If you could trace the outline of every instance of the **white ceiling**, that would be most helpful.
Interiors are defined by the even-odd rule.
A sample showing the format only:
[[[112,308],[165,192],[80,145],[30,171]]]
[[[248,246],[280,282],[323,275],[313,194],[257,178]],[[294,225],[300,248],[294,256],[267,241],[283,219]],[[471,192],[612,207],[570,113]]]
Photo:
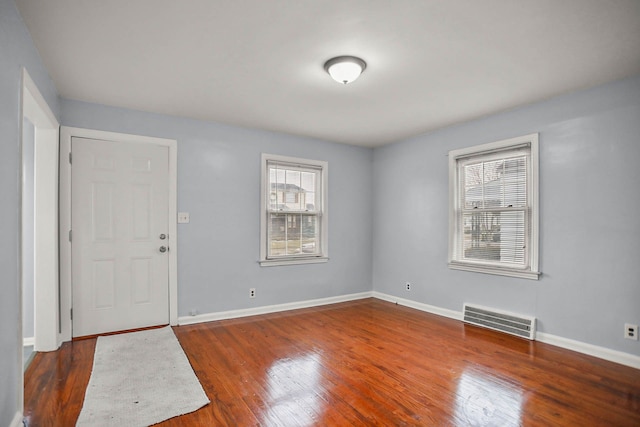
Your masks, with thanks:
[[[93,1],[73,0],[16,0],[17,5],[61,96],[95,103],[289,133],[362,146],[378,146],[428,131],[590,86],[640,73],[640,0],[160,0]],[[324,61],[338,55],[356,55],[369,64],[360,79],[346,87],[335,82],[323,70]]]

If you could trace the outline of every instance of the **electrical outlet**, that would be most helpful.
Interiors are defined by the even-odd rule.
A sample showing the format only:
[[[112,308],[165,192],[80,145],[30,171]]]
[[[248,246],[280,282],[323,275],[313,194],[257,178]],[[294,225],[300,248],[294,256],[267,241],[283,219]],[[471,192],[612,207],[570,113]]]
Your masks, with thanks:
[[[195,316],[199,313],[198,312],[197,308],[193,308],[189,311],[189,315],[194,316]]]
[[[406,282],[405,287],[407,291],[410,291],[411,289],[411,284],[410,282]]]
[[[249,291],[249,297],[251,298],[255,298],[256,296],[256,289],[254,288],[250,288]]]
[[[626,339],[635,340],[637,341],[639,339],[638,336],[638,325],[630,324],[625,324],[625,331],[624,336]]]

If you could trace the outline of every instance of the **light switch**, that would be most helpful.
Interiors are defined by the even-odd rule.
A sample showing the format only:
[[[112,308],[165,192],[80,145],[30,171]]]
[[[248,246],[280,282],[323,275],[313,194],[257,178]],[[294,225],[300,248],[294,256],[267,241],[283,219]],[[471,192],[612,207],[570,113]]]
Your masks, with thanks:
[[[191,222],[190,221],[190,214],[187,212],[178,212],[178,218],[177,222],[182,224]]]

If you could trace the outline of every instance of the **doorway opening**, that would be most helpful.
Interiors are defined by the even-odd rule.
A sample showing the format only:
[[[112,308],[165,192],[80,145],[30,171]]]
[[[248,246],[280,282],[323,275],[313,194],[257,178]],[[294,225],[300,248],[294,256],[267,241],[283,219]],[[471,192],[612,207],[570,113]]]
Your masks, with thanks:
[[[20,149],[21,156],[20,205],[20,308],[22,319],[20,323],[20,332],[23,343],[19,360],[23,369],[32,351],[51,351],[57,349],[60,343],[59,336],[60,327],[58,315],[59,306],[58,211],[58,176],[59,124],[53,113],[24,67],[22,73],[22,129]],[[23,398],[22,384],[20,384],[19,396],[21,407]]]

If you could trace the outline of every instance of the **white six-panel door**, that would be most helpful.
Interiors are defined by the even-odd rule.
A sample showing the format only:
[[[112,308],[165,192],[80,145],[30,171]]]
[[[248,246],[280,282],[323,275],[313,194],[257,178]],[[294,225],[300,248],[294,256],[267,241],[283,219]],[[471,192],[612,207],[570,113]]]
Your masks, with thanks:
[[[73,337],[165,324],[169,324],[169,259],[170,241],[168,233],[169,209],[169,148],[161,145],[106,141],[73,137],[71,141],[72,162],[71,173],[72,244],[71,255],[72,267]]]

